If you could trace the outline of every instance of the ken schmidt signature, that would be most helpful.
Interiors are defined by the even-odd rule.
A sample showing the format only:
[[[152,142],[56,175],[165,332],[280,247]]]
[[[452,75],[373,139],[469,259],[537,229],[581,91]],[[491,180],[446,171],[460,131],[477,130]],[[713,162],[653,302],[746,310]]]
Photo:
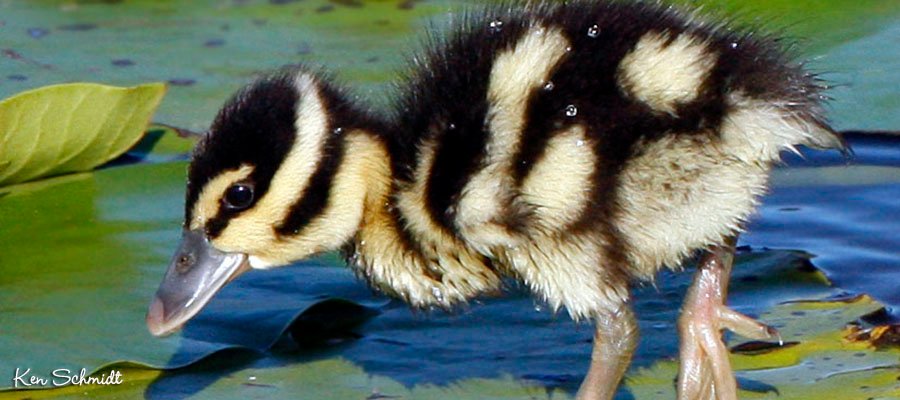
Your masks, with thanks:
[[[82,368],[80,371],[74,372],[65,368],[56,369],[51,372],[51,376],[42,376],[32,372],[31,368],[24,369],[16,368],[14,376],[12,380],[14,388],[22,388],[34,386],[45,387],[51,385],[55,387],[70,385],[118,385],[123,383],[121,371],[115,370],[111,370],[98,376],[94,375],[88,375],[86,368]]]

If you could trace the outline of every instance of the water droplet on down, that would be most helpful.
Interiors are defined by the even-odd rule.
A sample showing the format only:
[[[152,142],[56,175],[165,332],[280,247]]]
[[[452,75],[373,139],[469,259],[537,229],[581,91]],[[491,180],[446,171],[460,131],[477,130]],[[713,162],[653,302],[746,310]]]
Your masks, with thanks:
[[[443,303],[444,301],[444,297],[442,291],[436,286],[431,287],[432,295],[433,295],[437,301]]]
[[[569,117],[573,117],[577,116],[578,112],[577,106],[573,105],[568,105],[565,110],[565,114]]]
[[[587,35],[592,38],[596,38],[600,35],[600,30],[599,25],[595,24],[588,28]]]
[[[490,22],[489,27],[489,31],[492,33],[497,33],[501,31],[502,30],[503,22],[499,20],[494,20]]]

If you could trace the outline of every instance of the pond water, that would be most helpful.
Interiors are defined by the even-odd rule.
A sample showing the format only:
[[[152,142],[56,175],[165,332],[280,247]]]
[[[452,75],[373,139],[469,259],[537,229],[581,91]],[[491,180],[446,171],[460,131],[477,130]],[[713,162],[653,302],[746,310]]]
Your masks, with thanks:
[[[896,319],[900,303],[900,236],[894,234],[900,226],[900,136],[872,135],[847,135],[855,152],[855,158],[847,160],[836,154],[805,152],[805,159],[786,157],[789,167],[776,171],[773,181],[773,190],[765,199],[759,216],[749,226],[743,241],[749,245],[781,248],[802,249],[816,255],[812,263],[827,273],[836,286],[853,293],[867,293],[890,305]]]

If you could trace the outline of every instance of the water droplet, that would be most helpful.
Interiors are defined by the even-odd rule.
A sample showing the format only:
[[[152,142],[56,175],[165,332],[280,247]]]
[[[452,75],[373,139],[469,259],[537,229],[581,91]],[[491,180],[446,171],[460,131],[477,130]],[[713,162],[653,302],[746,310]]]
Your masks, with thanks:
[[[503,22],[499,20],[494,20],[490,22],[489,27],[489,31],[492,33],[497,33],[501,31],[502,30]]]
[[[571,104],[566,107],[565,112],[566,116],[570,117],[574,117],[578,115],[578,110],[576,106]]]
[[[737,49],[739,45],[738,44],[737,42],[733,42],[729,44],[732,49]]]
[[[579,147],[583,147],[585,143],[585,141],[580,139],[578,140],[576,140],[576,146]]]
[[[544,311],[544,307],[542,304],[536,303],[534,305],[534,310],[539,313]]]
[[[572,51],[572,47],[571,46],[567,46],[565,50],[567,51],[565,52],[570,52]]]
[[[339,135],[343,132],[343,128],[339,127],[338,127],[334,129],[333,132],[334,135]]]
[[[587,34],[588,36],[592,38],[596,38],[598,37],[600,33],[600,29],[598,25],[594,24],[588,29]]]
[[[431,287],[432,294],[438,302],[444,302],[444,299],[442,291],[436,286]]]
[[[555,88],[555,84],[551,81],[549,81],[544,84],[543,89],[546,91],[551,91]]]
[[[455,130],[457,128],[455,124],[453,123],[449,123],[448,125],[448,129],[451,130]]]

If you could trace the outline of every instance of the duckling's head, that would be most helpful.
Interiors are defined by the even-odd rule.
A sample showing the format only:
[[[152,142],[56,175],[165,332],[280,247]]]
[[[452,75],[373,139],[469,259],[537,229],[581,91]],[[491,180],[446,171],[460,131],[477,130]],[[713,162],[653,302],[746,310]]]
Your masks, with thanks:
[[[340,248],[353,237],[361,221],[368,176],[363,176],[363,168],[346,155],[362,143],[368,129],[378,125],[365,113],[355,108],[343,93],[318,74],[302,68],[290,68],[261,79],[240,91],[222,108],[209,131],[196,148],[189,168],[183,238],[147,315],[148,328],[156,335],[165,335],[176,330],[200,310],[221,287],[245,271],[281,266],[317,253]]]

